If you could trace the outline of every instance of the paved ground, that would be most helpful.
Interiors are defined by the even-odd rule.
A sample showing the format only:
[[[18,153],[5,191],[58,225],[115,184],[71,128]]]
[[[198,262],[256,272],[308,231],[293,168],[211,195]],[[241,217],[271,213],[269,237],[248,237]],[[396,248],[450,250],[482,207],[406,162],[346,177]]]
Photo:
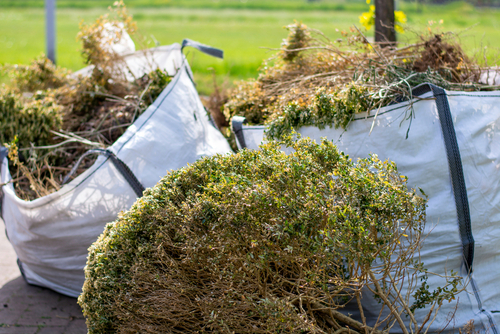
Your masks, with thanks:
[[[16,263],[17,258],[13,249],[5,236],[3,222],[0,221],[0,334],[74,334],[87,333],[85,321],[80,308],[75,299],[57,293],[47,289],[28,285],[21,276]]]

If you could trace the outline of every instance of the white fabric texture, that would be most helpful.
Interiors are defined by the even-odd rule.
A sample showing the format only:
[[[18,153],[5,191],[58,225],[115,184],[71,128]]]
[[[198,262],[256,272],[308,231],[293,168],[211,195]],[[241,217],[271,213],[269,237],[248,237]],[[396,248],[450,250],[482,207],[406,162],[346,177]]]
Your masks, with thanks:
[[[120,211],[128,210],[138,197],[129,184],[107,157],[100,156],[92,167],[56,192],[32,201],[24,201],[16,197],[12,183],[3,187],[2,214],[8,236],[19,258],[26,280],[30,283],[46,287],[69,296],[79,296],[84,280],[83,269],[86,263],[88,248],[102,232],[106,223],[114,221]],[[191,79],[190,68],[181,53],[179,44],[168,48],[171,61],[178,63],[169,65],[178,69],[176,75],[154,103],[143,113],[109,149],[129,167],[144,187],[152,187],[170,170],[180,168],[205,156],[232,153],[228,143],[218,130],[211,124]],[[11,180],[6,157],[1,163],[1,182],[5,183]]]
[[[133,81],[158,68],[165,71],[170,75],[175,75],[177,69],[181,66],[183,59],[179,51],[180,45],[176,43],[171,45],[160,46],[153,48],[138,51],[122,55],[124,61],[119,63],[121,66],[120,70],[124,73],[127,80]],[[70,76],[77,78],[80,76],[85,77],[90,76],[94,68],[94,65],[90,65],[75,72]]]
[[[445,301],[435,321],[430,328],[430,332],[455,331],[471,319],[475,320],[476,329],[484,333],[497,333],[500,320],[500,182],[499,174],[500,164],[500,92],[467,93],[463,92],[447,92],[449,102],[462,162],[470,209],[472,232],[475,241],[474,272],[469,277],[463,264],[462,246],[455,203],[446,151],[435,99],[414,101],[412,118],[406,103],[388,106],[379,110],[371,135],[370,130],[374,121],[373,116],[361,115],[350,124],[347,130],[328,128],[322,130],[309,126],[298,130],[302,135],[319,141],[323,137],[331,140],[354,160],[365,158],[374,153],[382,160],[389,159],[396,162],[400,173],[407,176],[410,187],[423,189],[428,196],[427,220],[424,235],[428,234],[421,250],[421,259],[430,273],[450,274],[452,270],[463,276],[466,290],[459,294],[456,312],[457,301],[450,303]],[[243,134],[246,146],[251,149],[255,149],[264,140],[264,126],[243,126]],[[367,298],[363,302],[365,315],[372,324],[378,315],[376,302]],[[445,284],[443,279],[429,274],[430,291]],[[416,311],[416,318],[422,321],[428,309]],[[432,93],[426,93],[426,97],[432,97]],[[398,332],[399,327],[392,330]]]
[[[126,30],[124,24],[119,21],[118,25],[114,25],[109,22],[104,24],[104,28],[102,36],[101,47],[106,50],[114,52],[119,55],[123,55],[135,52],[135,44],[130,36]],[[117,36],[121,37],[117,40],[115,40]]]

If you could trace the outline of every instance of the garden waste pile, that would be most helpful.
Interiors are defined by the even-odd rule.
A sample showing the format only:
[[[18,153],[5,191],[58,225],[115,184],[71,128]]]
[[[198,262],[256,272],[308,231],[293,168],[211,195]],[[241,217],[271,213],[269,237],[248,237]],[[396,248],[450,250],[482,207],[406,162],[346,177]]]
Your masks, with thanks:
[[[413,310],[433,305],[434,311],[457,292],[457,278],[442,279],[440,291],[428,291],[423,278],[424,268],[414,258],[418,253],[425,216],[425,198],[408,189],[406,178],[398,174],[394,163],[380,160],[375,156],[353,162],[329,141],[316,143],[307,138],[294,141],[289,137],[285,141],[266,144],[258,150],[243,150],[236,154],[206,158],[168,174],[115,222],[109,225],[91,248],[86,268],[86,279],[79,302],[87,319],[89,333],[223,333],[332,333],[339,330],[352,333],[378,333],[412,318]],[[378,296],[380,310],[392,312],[371,327],[340,312],[349,303],[359,305],[364,288]],[[413,304],[409,303],[409,295],[400,293],[402,284],[410,284]],[[408,327],[415,331],[425,329],[427,324],[411,322]],[[292,147],[294,153],[284,154],[280,145]]]
[[[301,23],[297,22],[288,26],[289,35],[276,55],[265,62],[257,79],[240,82],[232,92],[224,107],[224,114],[228,121],[234,116],[244,116],[249,124],[256,125],[263,124],[268,125],[267,134],[270,138],[278,138],[292,129],[310,125],[323,129],[327,126],[346,128],[355,115],[362,112],[375,113],[380,107],[412,98],[412,88],[423,83],[431,83],[447,90],[462,91],[482,91],[499,89],[494,84],[500,82],[500,73],[495,69],[480,65],[463,51],[455,36],[450,33],[431,34],[420,37],[421,41],[415,44],[398,47],[384,47],[370,42],[356,27],[347,32],[342,32],[343,38],[333,41],[318,30],[312,29]]]
[[[130,79],[132,73],[116,47],[127,38],[133,43],[128,34],[134,33],[136,29],[122,2],[116,2],[111,14],[102,16],[93,24],[81,24],[79,36],[83,46],[82,53],[88,66],[87,75],[73,75],[67,70],[56,66],[42,55],[27,66],[15,65],[4,65],[3,70],[9,73],[12,80],[11,85],[0,87],[0,142],[9,147],[9,167],[13,180],[14,188],[18,197],[25,200],[32,200],[45,196],[58,190],[66,183],[86,170],[94,163],[96,156],[90,155],[84,158],[79,165],[75,166],[79,158],[90,149],[104,149],[113,144],[159,95],[171,80],[171,75],[164,69],[152,67],[149,73]]]
[[[498,195],[500,182],[493,181],[498,173],[500,133],[500,96],[498,68],[481,65],[463,51],[453,34],[429,34],[418,43],[397,47],[384,47],[371,43],[355,27],[340,40],[331,42],[320,32],[297,23],[288,27],[290,34],[275,57],[265,62],[258,79],[238,84],[224,108],[225,115],[231,122],[239,148],[258,149],[262,142],[297,134],[315,140],[328,139],[353,160],[362,159],[376,153],[380,159],[394,161],[400,173],[408,177],[408,185],[423,190],[427,196],[426,221],[419,253],[414,259],[428,269],[420,276],[428,281],[424,285],[430,293],[403,284],[399,292],[410,297],[407,304],[415,305],[419,297],[442,291],[440,277],[459,275],[458,292],[447,300],[452,302],[412,309],[402,320],[406,328],[397,321],[394,327],[379,326],[395,333],[413,333],[410,324],[426,323],[430,333],[465,331],[473,323],[478,333],[498,332],[500,322],[500,291],[496,282],[500,273],[495,265],[500,252],[496,238],[500,237],[498,227],[500,216]],[[341,311],[373,326],[386,316],[378,311],[382,296],[364,289],[360,308],[356,310],[346,305]],[[396,281],[398,275],[390,273]]]
[[[239,127],[244,149],[235,154],[206,157],[186,167],[168,173],[156,186],[147,190],[131,209],[112,222],[90,249],[83,292],[79,298],[90,333],[126,332],[163,333],[372,333],[435,333],[457,331],[470,333],[496,331],[500,320],[497,260],[500,253],[498,223],[500,219],[497,175],[500,114],[497,69],[481,66],[465,54],[450,34],[434,34],[413,45],[397,48],[371,44],[356,27],[341,40],[332,42],[320,32],[296,22],[277,55],[265,63],[257,80],[242,82],[234,89],[223,108],[227,123],[236,116],[244,116],[251,125]]]

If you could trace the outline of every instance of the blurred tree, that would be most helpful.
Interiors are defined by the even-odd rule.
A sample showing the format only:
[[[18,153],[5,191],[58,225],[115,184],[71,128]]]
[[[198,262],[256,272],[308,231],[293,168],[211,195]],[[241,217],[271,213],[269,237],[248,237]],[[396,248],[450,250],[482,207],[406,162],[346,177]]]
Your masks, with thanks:
[[[395,21],[395,17],[394,13],[395,7],[394,0],[375,0],[375,42],[385,43],[381,45],[387,46],[394,45],[396,41]]]

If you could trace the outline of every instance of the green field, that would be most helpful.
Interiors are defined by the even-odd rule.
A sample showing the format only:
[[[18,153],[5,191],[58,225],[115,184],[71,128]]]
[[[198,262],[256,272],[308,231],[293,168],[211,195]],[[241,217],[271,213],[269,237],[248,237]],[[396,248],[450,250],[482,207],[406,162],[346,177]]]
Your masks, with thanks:
[[[265,48],[277,48],[287,33],[282,27],[297,20],[322,31],[333,39],[341,36],[335,29],[345,30],[354,24],[359,25],[358,16],[369,7],[364,1],[345,2],[324,0],[310,3],[302,0],[269,0],[265,1],[207,0],[133,0],[127,2],[142,35],[163,45],[178,42],[188,38],[223,49],[225,53],[225,60],[211,58],[194,50],[189,50],[189,59],[195,73],[201,93],[209,93],[212,69],[216,72],[219,81],[229,81],[256,76],[257,70],[263,59],[271,56],[273,52]],[[471,55],[488,47],[488,60],[496,65],[495,56],[498,52],[496,43],[500,35],[500,11],[496,9],[475,8],[468,4],[460,2],[442,6],[425,6],[417,7],[415,3],[399,2],[398,7],[408,15],[408,29],[418,32],[425,32],[428,21],[443,21],[440,30],[459,32],[465,49]],[[0,8],[0,63],[27,63],[44,50],[44,12],[42,0],[1,0]],[[57,60],[59,65],[75,70],[84,66],[76,36],[80,20],[91,22],[100,15],[107,12],[106,7],[113,1],[92,0],[70,1],[58,0],[57,21]],[[400,41],[414,41],[417,37],[414,33],[408,32],[399,36]]]

